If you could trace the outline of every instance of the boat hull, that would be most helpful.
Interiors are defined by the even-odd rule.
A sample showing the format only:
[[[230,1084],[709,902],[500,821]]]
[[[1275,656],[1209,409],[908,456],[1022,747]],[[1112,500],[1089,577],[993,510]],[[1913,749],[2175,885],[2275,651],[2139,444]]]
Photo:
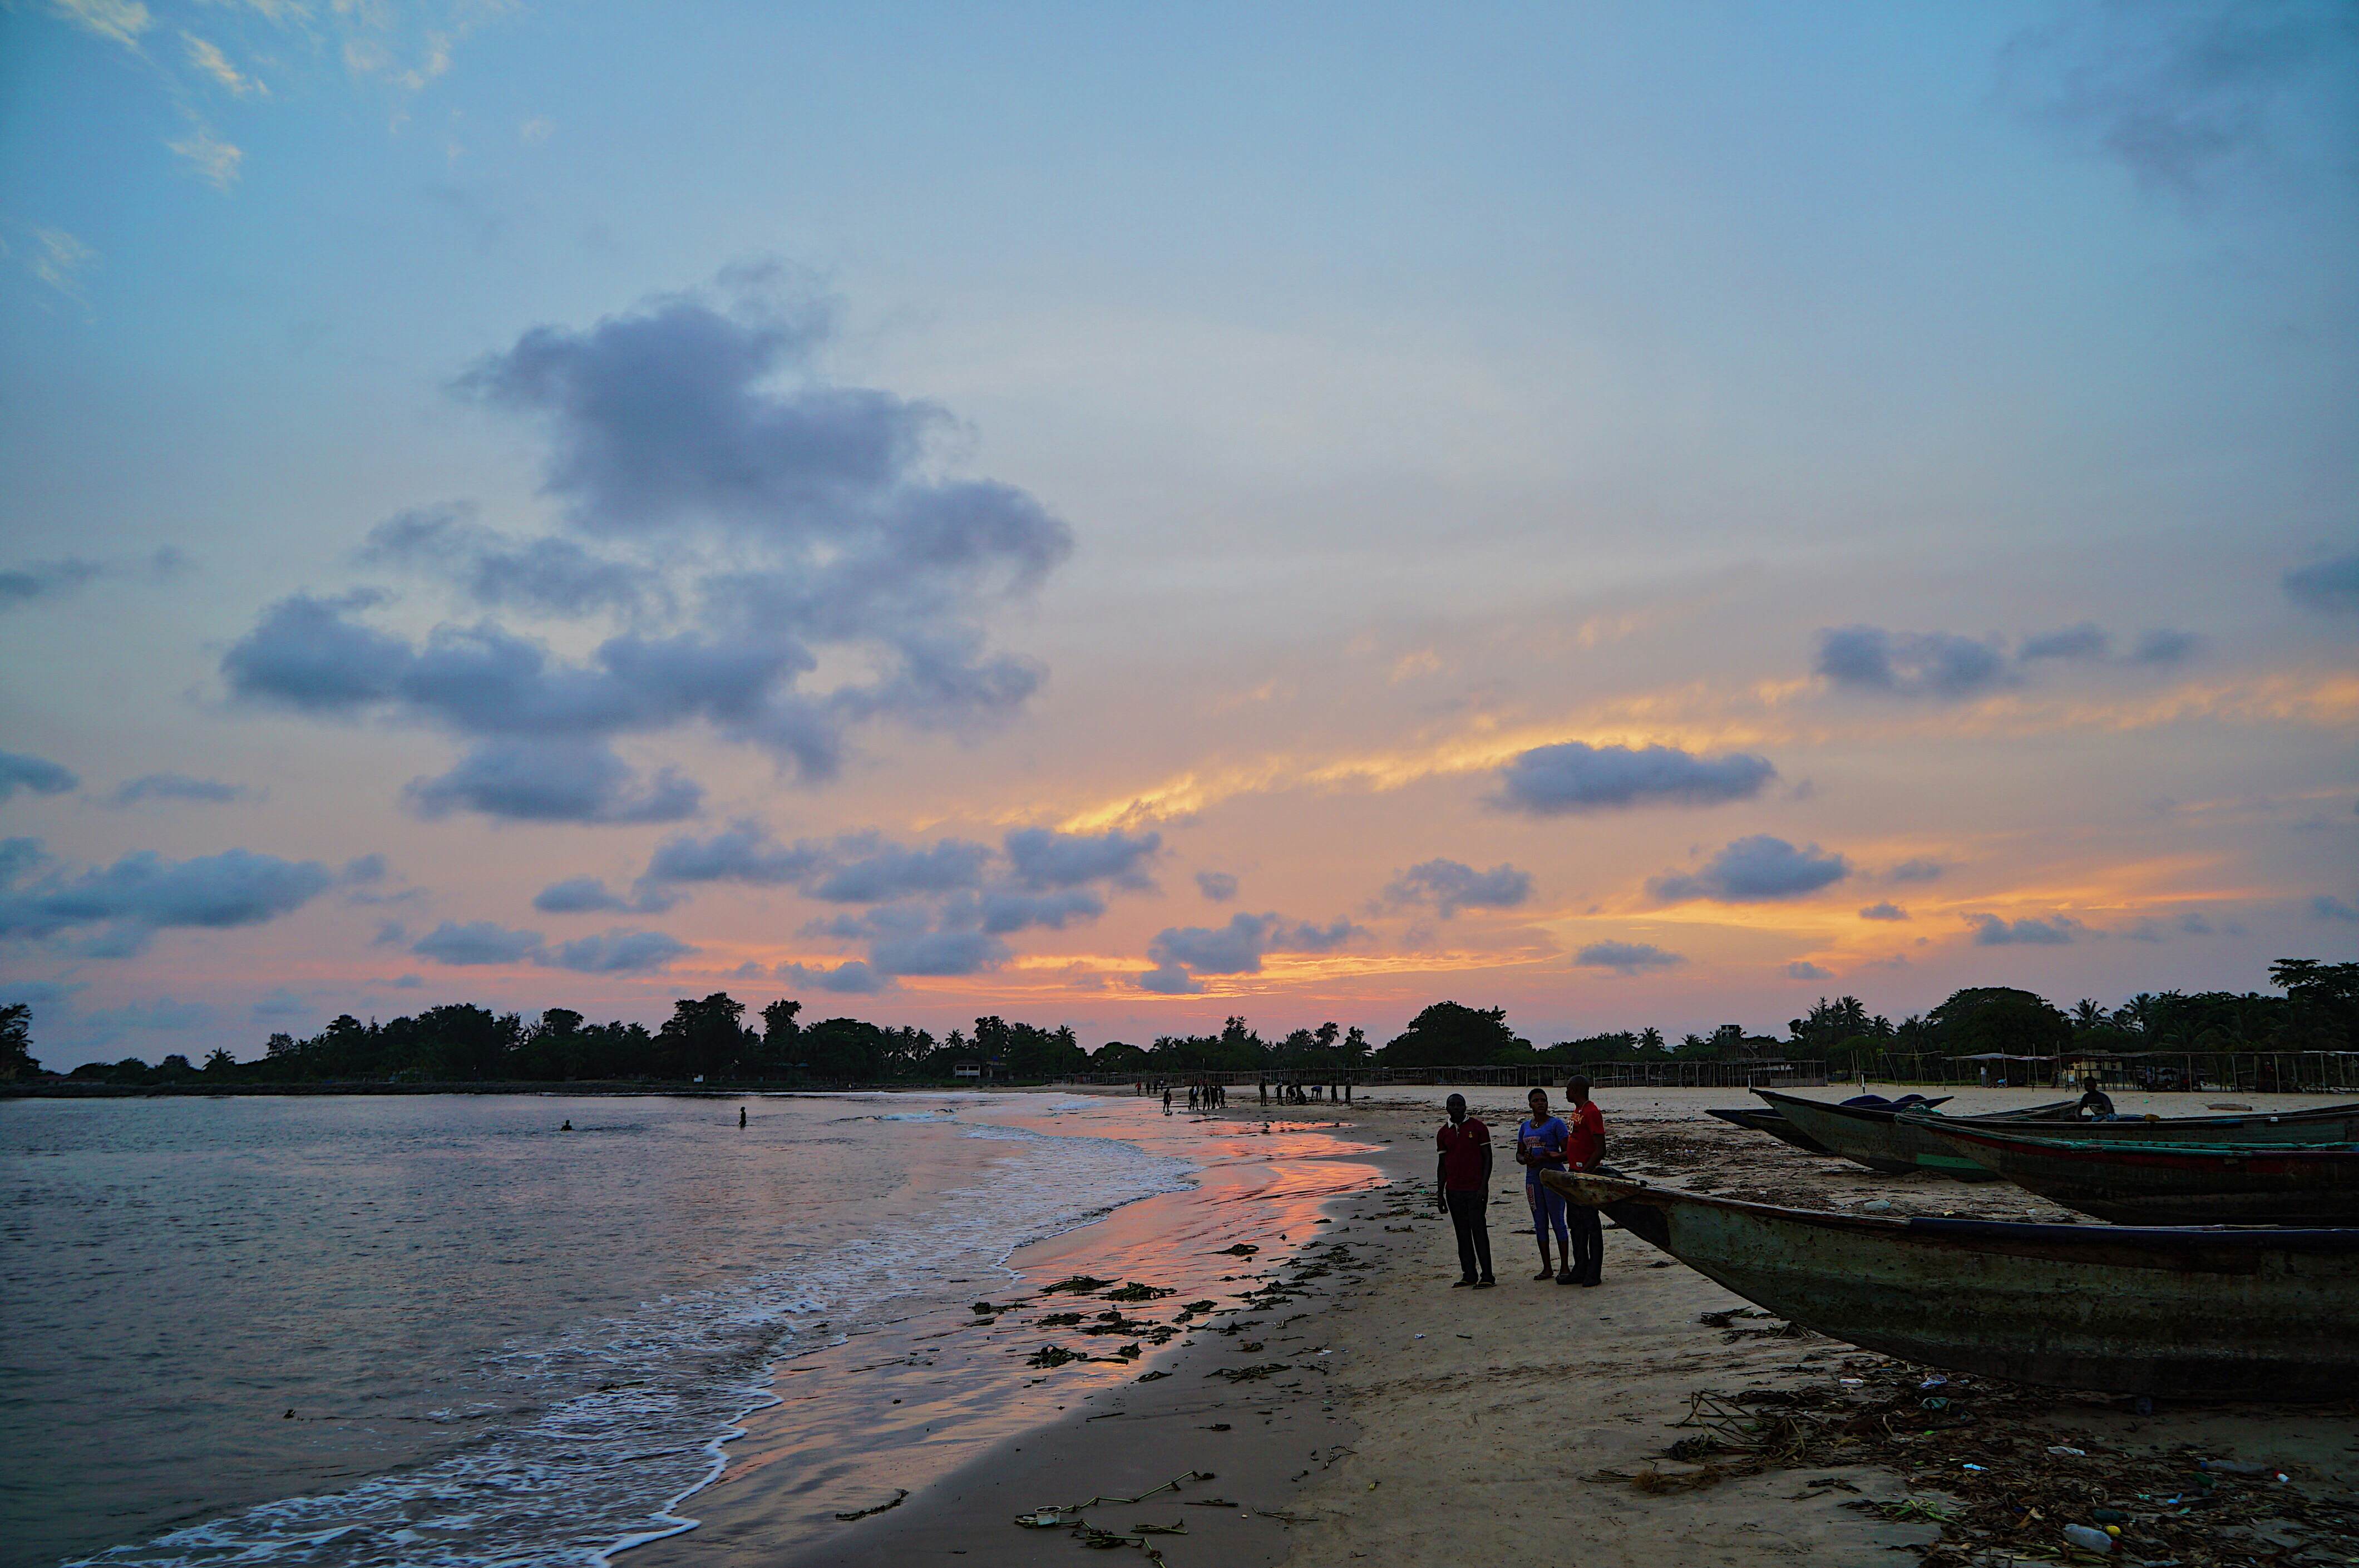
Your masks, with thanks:
[[[1836,1105],[1756,1088],[1755,1092],[1790,1124],[1836,1155],[1878,1171],[1899,1175],[1923,1170],[1967,1182],[1997,1180],[1996,1173],[1888,1110]],[[2063,1117],[2070,1113],[2075,1102],[2062,1101],[2006,1115],[2008,1122]]]
[[[1833,1152],[1794,1127],[1775,1110],[1758,1107],[1712,1108],[1707,1114],[1735,1126],[1764,1133],[1781,1141],[1812,1153],[1825,1155]]]
[[[2179,1225],[2212,1224],[2334,1225],[2359,1225],[2359,1148],[2299,1148],[2267,1145],[2217,1147],[2086,1141],[2078,1127],[2063,1138],[2032,1138],[1929,1123],[1924,1129],[2025,1190],[2097,1218],[2122,1225]]]
[[[1574,1201],[1603,1209],[1625,1229],[1746,1299],[1805,1327],[1865,1348],[1941,1368],[2049,1386],[2136,1394],[2315,1401],[2359,1395],[2359,1230],[2254,1231],[2055,1225],[1819,1214],[1715,1199],[1605,1177],[1545,1172],[1542,1179]]]
[[[2359,1141],[2359,1106],[2343,1105],[2307,1111],[2186,1117],[2118,1118],[2108,1121],[2073,1121],[2069,1137],[2075,1140],[2104,1143],[2178,1143],[2254,1147],[2348,1143]],[[1941,1126],[2011,1133],[2021,1130],[2014,1119],[2004,1117],[1953,1116],[1942,1118]]]

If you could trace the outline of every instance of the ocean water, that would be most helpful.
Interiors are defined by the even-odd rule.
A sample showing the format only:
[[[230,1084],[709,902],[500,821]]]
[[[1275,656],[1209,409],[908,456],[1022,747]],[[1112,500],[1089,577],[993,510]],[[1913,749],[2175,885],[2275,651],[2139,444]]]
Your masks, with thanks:
[[[769,1402],[772,1367],[863,1333],[862,1325],[1004,1285],[1009,1253],[1138,1199],[1187,1186],[1192,1161],[1119,1135],[1145,1125],[1140,1107],[1045,1095],[755,1097],[743,1130],[736,1100],[533,1096],[162,1099],[0,1103],[0,1568],[36,1564],[581,1564],[686,1527],[679,1505],[714,1476],[740,1421]]]

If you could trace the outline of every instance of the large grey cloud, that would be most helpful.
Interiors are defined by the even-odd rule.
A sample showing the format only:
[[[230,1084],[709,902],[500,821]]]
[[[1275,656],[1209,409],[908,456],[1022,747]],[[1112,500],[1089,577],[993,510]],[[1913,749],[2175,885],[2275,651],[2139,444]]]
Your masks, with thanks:
[[[1706,899],[1722,902],[1765,902],[1804,896],[1846,878],[1852,869],[1843,855],[1822,851],[1814,844],[1799,848],[1772,835],[1756,834],[1729,843],[1697,872],[1667,874],[1649,880],[1647,890],[1663,903]]]
[[[156,931],[179,928],[226,929],[264,923],[297,910],[334,884],[334,874],[316,861],[295,862],[239,848],[174,863],[149,850],[126,854],[112,865],[69,875],[60,868],[27,881],[22,877],[44,858],[30,840],[11,840],[5,891],[0,891],[0,938],[37,939],[87,931],[82,951],[90,956],[125,957],[143,950]]]
[[[674,822],[694,814],[701,804],[701,787],[668,768],[645,779],[602,743],[572,740],[500,740],[475,746],[442,777],[411,781],[404,796],[418,813],[432,820],[462,808],[512,821],[589,823],[643,823]]]
[[[1430,903],[1441,919],[1451,919],[1462,908],[1514,908],[1528,899],[1533,885],[1530,874],[1505,863],[1484,871],[1451,859],[1438,858],[1416,865],[1396,877],[1385,891],[1386,898],[1396,903]]]
[[[1134,979],[1142,989],[1167,994],[1188,994],[1202,990],[1197,976],[1261,973],[1264,959],[1271,953],[1330,952],[1368,933],[1345,919],[1322,926],[1288,920],[1275,913],[1240,913],[1220,927],[1166,928],[1149,942],[1148,960],[1155,967]]]
[[[1706,757],[1658,744],[1637,748],[1567,742],[1522,752],[1500,770],[1495,806],[1537,815],[1553,815],[1625,808],[1651,803],[1705,805],[1752,798],[1776,775],[1776,768],[1764,757],[1743,753]]]
[[[952,892],[978,887],[992,852],[985,844],[947,838],[924,847],[890,844],[873,833],[839,839],[834,847],[837,863],[808,888],[811,896],[832,902],[873,903],[919,895]]]
[[[1117,830],[1097,834],[1071,834],[1047,829],[1022,829],[1006,833],[1003,845],[1016,879],[1031,889],[1069,888],[1099,880],[1126,888],[1142,889],[1152,886],[1144,867],[1162,848],[1159,833],[1129,834]]]
[[[2027,638],[2019,648],[2017,657],[2024,661],[2094,659],[2104,658],[2110,649],[2111,635],[2093,623],[2083,622],[2070,627]]]
[[[493,921],[445,921],[410,946],[412,953],[451,966],[499,966],[527,964],[588,974],[657,973],[696,949],[660,931],[619,930],[548,946],[538,931],[506,928]]]
[[[68,792],[79,787],[79,778],[68,768],[47,759],[26,754],[0,751],[0,801],[6,801],[21,789],[38,794],[56,794]]]
[[[2322,561],[2288,572],[2281,581],[2285,591],[2295,602],[2310,609],[2327,613],[2359,614],[2359,552]]]
[[[136,561],[96,561],[76,557],[28,563],[21,567],[0,569],[0,611],[64,597],[101,579],[126,579],[154,583],[169,582],[190,570],[190,560],[177,550],[165,547]]]
[[[805,782],[833,777],[853,730],[880,721],[965,733],[1006,714],[1038,688],[1038,668],[989,648],[984,622],[997,604],[1031,591],[1071,550],[1069,530],[1019,489],[945,475],[936,448],[950,417],[930,405],[827,382],[815,364],[829,330],[824,311],[787,304],[740,277],[715,296],[670,296],[582,330],[538,327],[462,377],[462,392],[534,421],[549,439],[543,486],[600,553],[561,537],[518,539],[484,528],[456,506],[407,513],[379,527],[362,553],[368,561],[425,569],[454,581],[477,606],[517,606],[556,620],[632,611],[632,629],[600,639],[585,658],[565,658],[492,620],[440,626],[421,641],[367,624],[382,593],[299,594],[271,606],[223,659],[232,694],[319,716],[375,717],[431,724],[480,748],[412,797],[422,806],[541,821],[646,822],[690,800],[685,779],[565,792],[547,779],[614,737],[703,726],[727,742],[762,748]]]
[[[2004,657],[1995,645],[1943,632],[1921,633],[1894,632],[1867,625],[1821,630],[1814,670],[1838,687],[1909,696],[1960,700],[2005,686],[2013,680]]]

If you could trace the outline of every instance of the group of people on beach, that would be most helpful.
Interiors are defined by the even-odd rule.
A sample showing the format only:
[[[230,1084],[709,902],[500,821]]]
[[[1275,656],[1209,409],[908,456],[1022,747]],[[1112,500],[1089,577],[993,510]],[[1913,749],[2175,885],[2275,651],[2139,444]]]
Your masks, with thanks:
[[[1573,1204],[1540,1179],[1543,1171],[1593,1171],[1603,1169],[1604,1127],[1602,1113],[1591,1099],[1589,1080],[1576,1075],[1566,1084],[1567,1116],[1551,1115],[1547,1090],[1534,1087],[1527,1096],[1529,1114],[1516,1130],[1516,1160],[1525,1168],[1526,1195],[1532,1215],[1541,1267],[1534,1279],[1593,1287],[1601,1282],[1602,1228],[1595,1208]],[[1462,1275],[1452,1288],[1488,1288],[1495,1285],[1486,1220],[1495,1156],[1487,1125],[1471,1115],[1464,1095],[1452,1093],[1445,1103],[1449,1118],[1437,1132],[1436,1202],[1453,1221]]]
[[[1274,1084],[1265,1080],[1258,1084],[1259,1103],[1266,1105],[1271,1103],[1273,1087],[1281,1105],[1307,1105],[1316,1101],[1350,1102],[1351,1084],[1306,1083],[1284,1080]],[[1226,1085],[1212,1079],[1185,1085],[1187,1109],[1191,1111],[1224,1108],[1226,1104]],[[1159,1093],[1166,1114],[1174,1110],[1174,1084],[1144,1080],[1135,1083],[1135,1093],[1145,1096]]]

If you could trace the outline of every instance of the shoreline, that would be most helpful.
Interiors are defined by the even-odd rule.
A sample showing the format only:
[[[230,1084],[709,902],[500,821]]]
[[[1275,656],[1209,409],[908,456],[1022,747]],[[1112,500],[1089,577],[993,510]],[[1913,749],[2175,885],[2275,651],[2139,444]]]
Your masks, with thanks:
[[[1727,1470],[1666,1458],[1694,1393],[1769,1389],[1796,1400],[1817,1400],[1860,1382],[1915,1389],[1916,1370],[1776,1321],[1609,1223],[1602,1289],[1563,1288],[1528,1279],[1536,1258],[1516,1168],[1502,1160],[1488,1214],[1499,1289],[1458,1291],[1451,1225],[1430,1204],[1430,1137],[1449,1089],[1388,1086],[1322,1113],[1321,1134],[1358,1145],[1388,1183],[1323,1202],[1317,1239],[1264,1269],[1292,1298],[1254,1320],[1254,1356],[1203,1332],[1140,1366],[1166,1376],[1088,1388],[1049,1421],[1007,1434],[897,1506],[789,1552],[763,1546],[763,1490],[745,1487],[698,1529],[630,1553],[623,1568],[749,1568],[751,1563],[886,1568],[940,1560],[1012,1565],[1062,1560],[1082,1547],[1065,1531],[1016,1529],[1016,1514],[1104,1493],[1127,1497],[1193,1470],[1214,1477],[1134,1505],[1101,1505],[1086,1516],[1100,1528],[1184,1524],[1187,1533],[1143,1538],[1176,1567],[1349,1568],[1357,1563],[1445,1563],[1492,1553],[1587,1568],[1648,1568],[1666,1561],[1742,1568],[1775,1562],[1887,1564],[1936,1548],[1957,1500],[1902,1453]],[[1927,1175],[1883,1176],[1711,1120],[1704,1108],[1749,1099],[1728,1090],[1601,1090],[1612,1162],[1659,1182],[1813,1209],[1886,1203],[1895,1212],[2054,1220],[2062,1212],[2004,1182],[1970,1186]],[[2126,1403],[2042,1390],[1972,1393],[2034,1456],[2048,1445],[2159,1465],[2182,1449],[2332,1476],[2359,1440],[2359,1411],[2202,1405],[2139,1412]],[[1516,1090],[1465,1090],[1499,1142],[1512,1142]],[[2131,1095],[2124,1110],[2190,1115],[2197,1095]],[[1966,1109],[2002,1108],[2039,1092],[1965,1091]],[[1260,1381],[1212,1382],[1210,1374],[1242,1364],[1286,1367]],[[1256,1125],[1263,1108],[1248,1104],[1195,1120]],[[2317,1098],[2242,1095],[2266,1110]],[[1087,1255],[1084,1229],[1055,1266]],[[1660,1491],[1631,1478],[1669,1475]]]

